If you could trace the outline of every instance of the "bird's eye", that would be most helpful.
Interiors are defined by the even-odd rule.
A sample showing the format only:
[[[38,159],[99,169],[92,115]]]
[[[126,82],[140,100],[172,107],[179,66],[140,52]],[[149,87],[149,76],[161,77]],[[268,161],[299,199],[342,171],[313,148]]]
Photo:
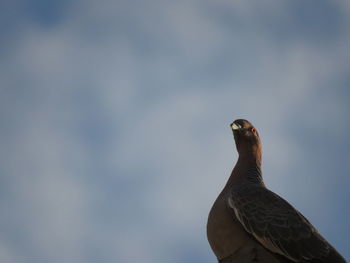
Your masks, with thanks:
[[[258,134],[257,130],[254,128],[252,128],[251,131],[253,134],[257,136]]]

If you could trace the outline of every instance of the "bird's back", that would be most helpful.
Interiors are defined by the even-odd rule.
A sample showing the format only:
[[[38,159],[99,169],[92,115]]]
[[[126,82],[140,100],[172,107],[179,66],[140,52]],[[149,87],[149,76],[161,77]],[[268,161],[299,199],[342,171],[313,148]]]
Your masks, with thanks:
[[[312,263],[346,263],[345,259],[327,242],[304,216],[285,200],[265,187],[260,185],[253,185],[248,182],[240,184],[234,185],[230,190],[229,204],[235,212],[236,217],[247,232],[254,236],[255,239],[266,248],[295,262]]]

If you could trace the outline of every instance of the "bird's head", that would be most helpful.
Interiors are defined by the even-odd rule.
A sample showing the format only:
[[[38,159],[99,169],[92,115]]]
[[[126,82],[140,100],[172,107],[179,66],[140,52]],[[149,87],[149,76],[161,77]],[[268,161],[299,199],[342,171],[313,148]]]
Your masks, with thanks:
[[[239,153],[239,154],[259,152],[261,155],[261,144],[259,134],[257,130],[249,121],[242,119],[238,119],[233,122],[230,126],[233,132],[234,137],[237,149]]]

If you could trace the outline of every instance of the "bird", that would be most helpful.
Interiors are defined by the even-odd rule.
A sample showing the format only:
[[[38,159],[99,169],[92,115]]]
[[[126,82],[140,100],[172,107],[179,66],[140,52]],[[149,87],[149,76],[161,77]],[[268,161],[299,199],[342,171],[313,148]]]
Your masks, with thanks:
[[[207,224],[207,238],[214,253],[220,263],[339,263],[346,263],[345,259],[336,250],[299,211],[284,199],[267,188],[264,183],[262,173],[262,145],[258,131],[250,122],[244,119],[239,119],[230,124],[238,153],[238,160],[226,184],[214,203],[209,213]]]

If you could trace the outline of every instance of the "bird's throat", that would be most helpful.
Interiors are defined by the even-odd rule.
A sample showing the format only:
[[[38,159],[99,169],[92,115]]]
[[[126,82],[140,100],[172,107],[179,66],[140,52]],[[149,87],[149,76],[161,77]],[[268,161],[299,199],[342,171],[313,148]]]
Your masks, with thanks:
[[[241,182],[244,183],[248,182],[253,184],[257,184],[264,185],[262,176],[261,163],[261,155],[257,155],[251,152],[246,152],[244,153],[240,153],[236,164],[227,183],[227,185],[232,185],[233,183],[237,183]]]

